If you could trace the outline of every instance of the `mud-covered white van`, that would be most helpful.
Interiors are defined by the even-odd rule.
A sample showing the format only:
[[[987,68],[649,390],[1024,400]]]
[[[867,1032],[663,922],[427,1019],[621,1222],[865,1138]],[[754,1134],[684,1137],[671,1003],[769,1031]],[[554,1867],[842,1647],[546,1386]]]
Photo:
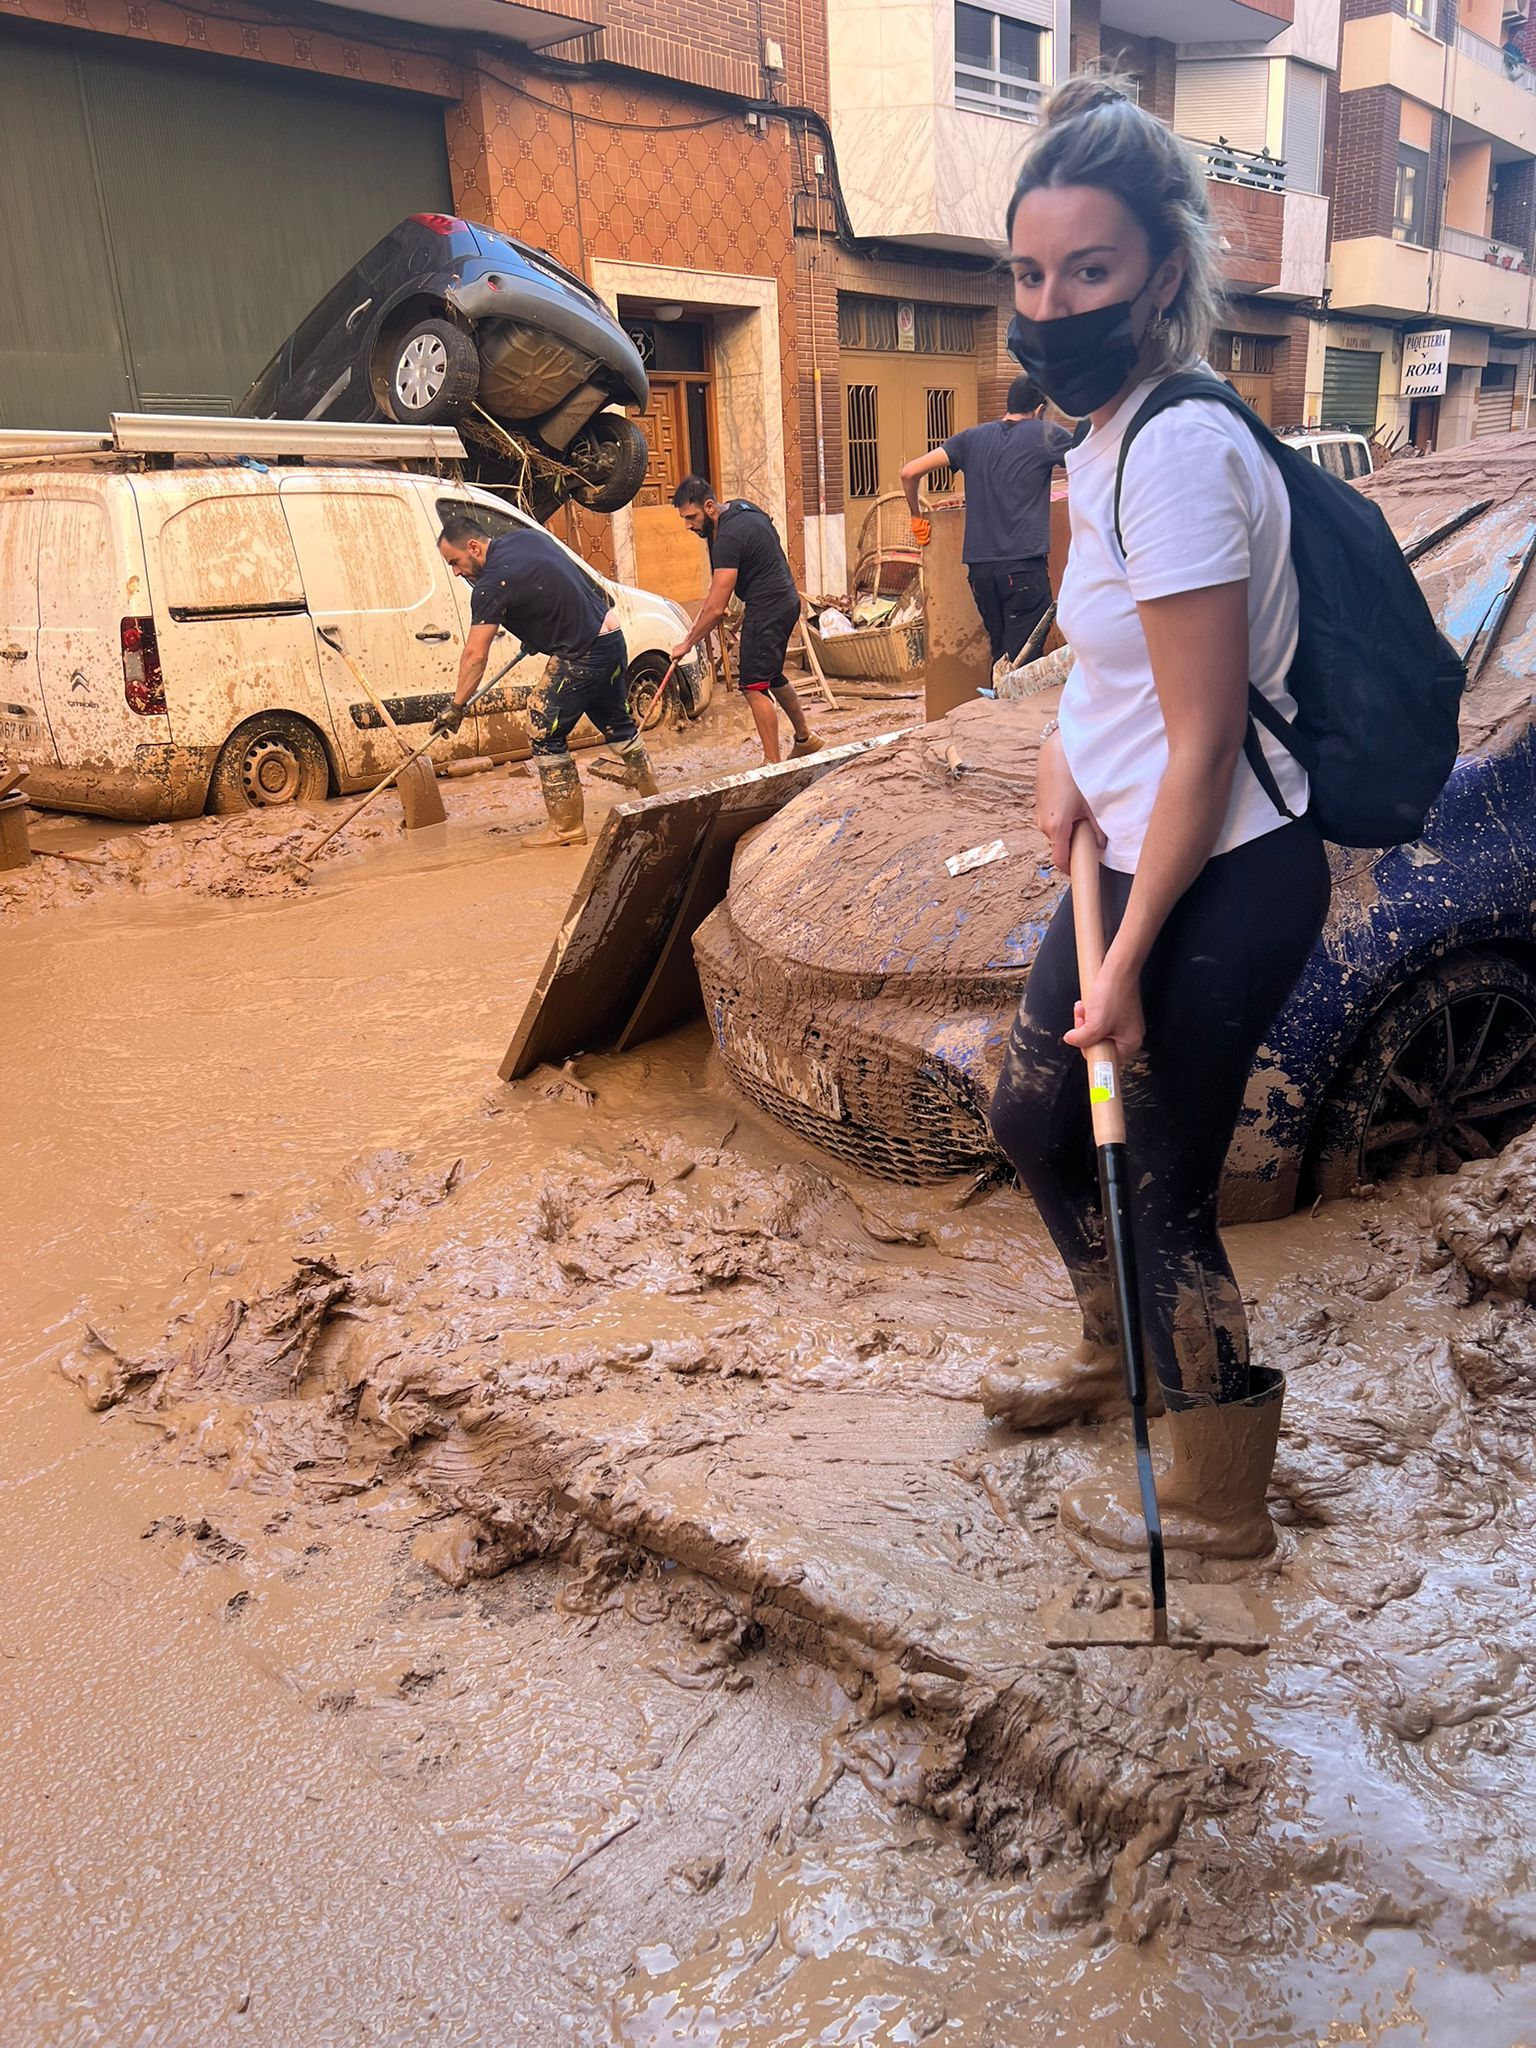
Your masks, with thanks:
[[[344,648],[415,744],[453,688],[469,616],[470,589],[448,571],[435,542],[444,517],[467,509],[495,532],[527,518],[491,492],[436,474],[331,458],[329,438],[345,433],[392,465],[418,452],[405,441],[444,430],[116,418],[112,437],[0,435],[0,755],[29,762],[32,802],[141,821],[313,799],[368,787],[400,759],[400,748],[336,647]],[[433,751],[435,758],[517,759],[531,749],[511,692],[537,682],[546,662],[531,656]],[[659,678],[688,618],[677,604],[598,576],[614,600],[629,649],[632,685]],[[177,454],[177,448],[239,436],[240,455]],[[322,451],[320,461],[279,459],[267,441]],[[516,639],[498,637],[491,672],[517,653]]]

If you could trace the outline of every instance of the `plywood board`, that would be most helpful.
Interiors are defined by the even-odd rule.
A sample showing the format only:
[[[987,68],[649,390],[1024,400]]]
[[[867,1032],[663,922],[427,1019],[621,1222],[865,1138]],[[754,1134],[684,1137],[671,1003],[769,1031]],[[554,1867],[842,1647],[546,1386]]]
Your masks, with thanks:
[[[623,1034],[626,1044],[638,1042],[628,1026],[684,909],[695,927],[723,896],[729,876],[729,859],[714,860],[710,890],[690,886],[701,855],[734,844],[736,820],[743,830],[773,814],[824,774],[897,736],[887,733],[796,761],[758,768],[681,793],[621,805],[610,812],[591,850],[564,921],[499,1070],[502,1080],[515,1080],[539,1065],[612,1044]],[[658,1030],[679,1021],[675,1005],[653,991]]]
[[[975,605],[962,555],[964,527],[964,504],[944,499],[930,508],[932,535],[923,563],[926,627],[925,710],[930,721],[940,717],[960,703],[973,699],[981,688],[990,684],[991,662],[987,637]]]

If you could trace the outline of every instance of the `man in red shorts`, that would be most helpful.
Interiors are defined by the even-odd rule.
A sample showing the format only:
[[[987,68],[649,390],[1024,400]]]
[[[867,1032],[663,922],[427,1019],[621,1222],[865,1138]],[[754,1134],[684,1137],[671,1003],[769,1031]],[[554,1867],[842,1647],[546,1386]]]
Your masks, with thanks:
[[[723,616],[733,594],[745,606],[738,660],[738,684],[747,699],[767,763],[781,760],[776,704],[790,720],[794,736],[790,759],[818,752],[825,742],[811,732],[797,694],[783,673],[788,641],[800,617],[800,597],[772,519],[759,507],[743,498],[718,503],[709,481],[693,474],[679,484],[671,499],[686,525],[709,545],[712,581],[688,635],[670,651],[676,660],[701,643]]]

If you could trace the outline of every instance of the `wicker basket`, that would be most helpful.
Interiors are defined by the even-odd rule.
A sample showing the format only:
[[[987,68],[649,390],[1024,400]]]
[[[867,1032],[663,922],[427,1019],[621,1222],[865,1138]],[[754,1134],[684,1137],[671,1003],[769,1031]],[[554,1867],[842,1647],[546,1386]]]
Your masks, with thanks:
[[[831,679],[883,681],[906,686],[921,680],[926,656],[925,630],[921,618],[899,626],[869,627],[823,637],[809,622],[805,630],[826,675]]]

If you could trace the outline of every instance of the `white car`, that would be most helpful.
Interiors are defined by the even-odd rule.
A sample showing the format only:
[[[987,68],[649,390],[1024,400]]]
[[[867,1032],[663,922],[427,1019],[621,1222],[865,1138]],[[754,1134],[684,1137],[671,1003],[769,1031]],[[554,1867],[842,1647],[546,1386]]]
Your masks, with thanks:
[[[1369,439],[1360,433],[1343,430],[1303,429],[1287,433],[1283,438],[1311,461],[1344,480],[1352,481],[1371,475],[1375,469]]]
[[[0,754],[29,763],[32,802],[137,821],[318,799],[369,787],[401,759],[401,749],[343,655],[357,667],[415,746],[453,688],[469,616],[470,588],[450,573],[435,544],[444,517],[468,510],[493,531],[531,521],[489,490],[394,466],[416,452],[397,438],[431,429],[368,428],[388,465],[183,455],[189,423],[146,420],[135,438],[118,415],[112,437],[51,437],[60,452],[26,456],[50,437],[0,434]],[[613,600],[627,642],[632,699],[653,697],[689,617],[671,600],[619,584],[588,567]],[[434,743],[433,758],[513,760],[531,751],[518,703],[548,664],[531,655],[467,717],[459,733]],[[200,443],[284,433],[281,423],[203,422]],[[519,651],[516,639],[498,637],[491,674]],[[709,684],[693,669],[684,693],[701,709]],[[304,446],[337,428],[287,428]]]

